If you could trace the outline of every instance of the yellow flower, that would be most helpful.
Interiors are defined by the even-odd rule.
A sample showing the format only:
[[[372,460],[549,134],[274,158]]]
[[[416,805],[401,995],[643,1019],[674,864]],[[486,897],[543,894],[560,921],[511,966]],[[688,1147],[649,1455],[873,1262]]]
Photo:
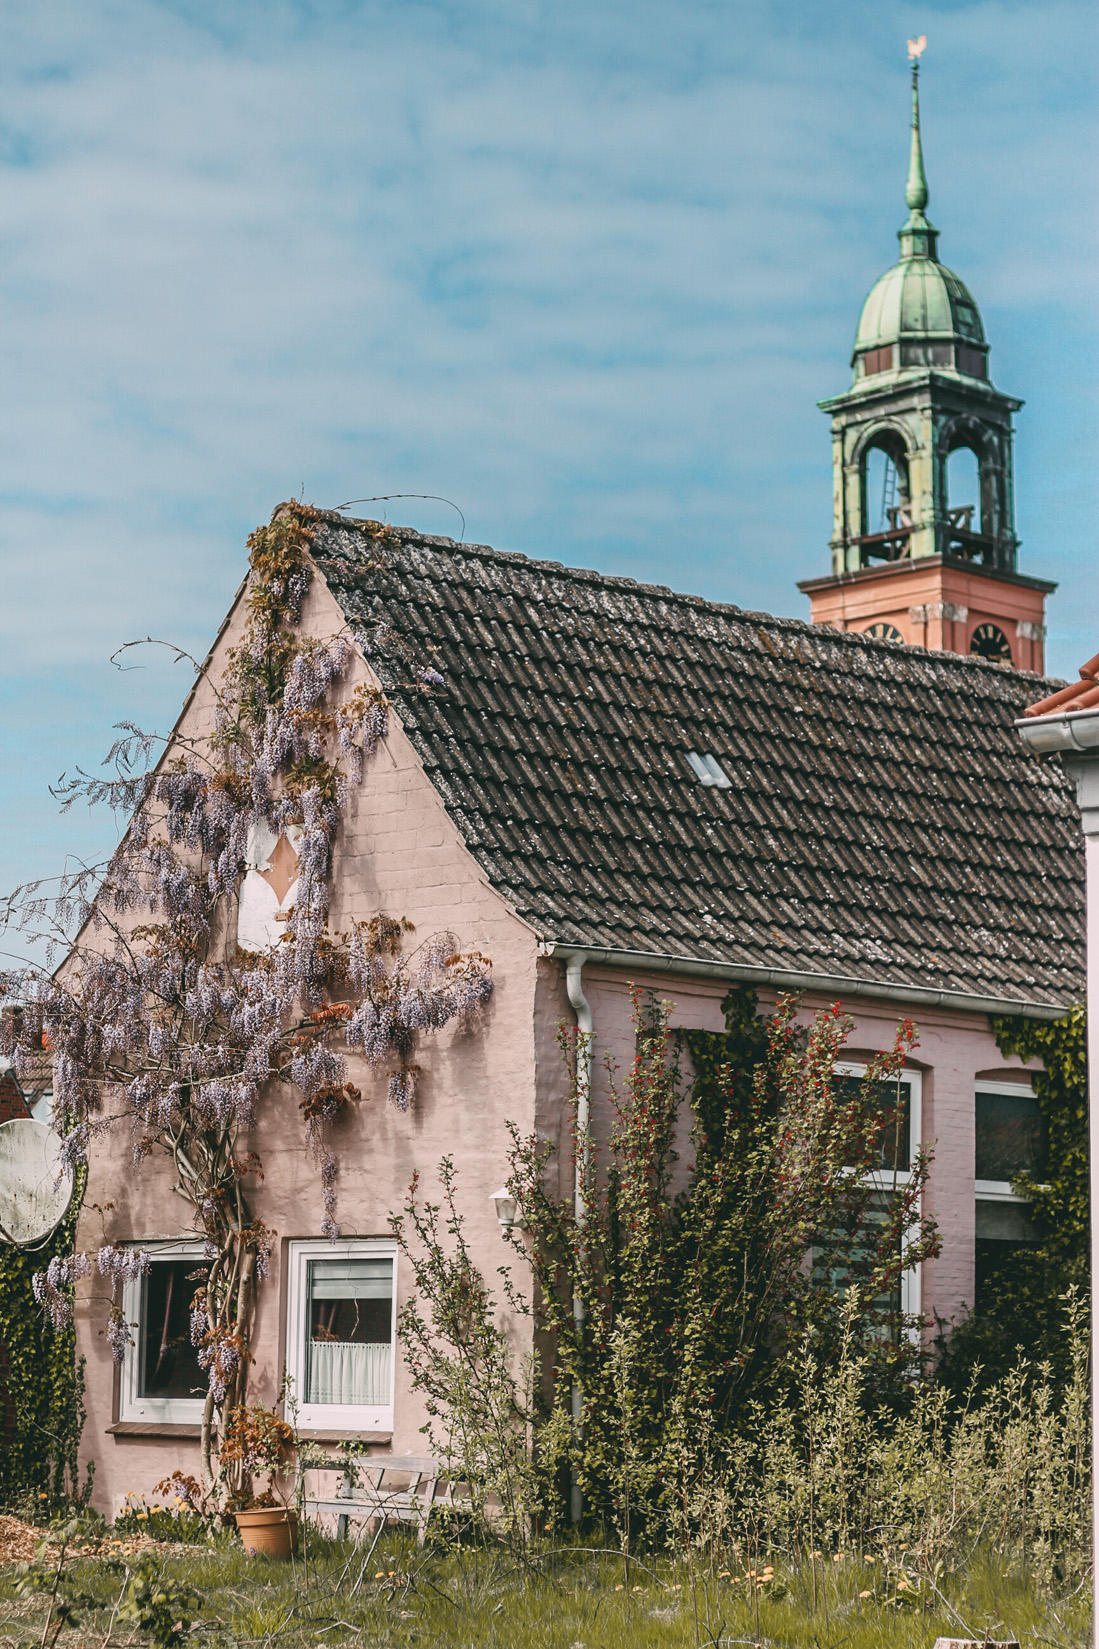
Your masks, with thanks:
[[[866,1554],[864,1560],[865,1562],[871,1564],[876,1561],[874,1554]]]
[[[905,1577],[901,1576],[897,1581],[897,1589],[909,1589],[910,1583]]]
[[[136,1514],[138,1520],[147,1520],[149,1515],[147,1511],[142,1511]]]
[[[870,1590],[864,1590],[859,1592],[859,1597],[863,1599],[870,1597],[872,1594]]]

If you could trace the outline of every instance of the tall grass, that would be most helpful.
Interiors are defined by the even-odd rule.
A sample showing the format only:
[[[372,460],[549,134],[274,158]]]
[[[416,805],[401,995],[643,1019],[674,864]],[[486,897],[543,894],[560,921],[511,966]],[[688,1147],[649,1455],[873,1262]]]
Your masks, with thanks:
[[[1044,1596],[1079,1586],[1090,1574],[1089,1375],[1087,1317],[1083,1302],[1071,1291],[1065,1302],[1071,1373],[1066,1384],[1055,1384],[1048,1365],[1034,1367],[1023,1358],[999,1384],[959,1405],[932,1383],[915,1384],[907,1407],[874,1410],[867,1355],[855,1346],[849,1325],[836,1363],[823,1368],[806,1342],[796,1391],[769,1410],[757,1409],[742,1435],[726,1440],[704,1426],[682,1462],[683,1512],[673,1523],[673,1542],[746,1562],[766,1551],[815,1568],[851,1554],[889,1561],[903,1552],[906,1567],[932,1589],[948,1573],[963,1572],[979,1553]]]

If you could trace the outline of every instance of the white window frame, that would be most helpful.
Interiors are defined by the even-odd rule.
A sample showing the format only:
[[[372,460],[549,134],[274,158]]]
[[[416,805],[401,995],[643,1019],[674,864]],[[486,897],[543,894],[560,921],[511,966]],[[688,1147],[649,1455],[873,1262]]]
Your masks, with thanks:
[[[910,1095],[909,1134],[909,1155],[910,1163],[922,1144],[922,1073],[904,1066],[894,1079],[909,1086]],[[906,1268],[902,1273],[900,1281],[900,1309],[903,1315],[916,1316],[920,1315],[922,1294],[920,1264]],[[876,1170],[862,1177],[862,1183],[879,1192],[891,1194],[910,1185],[912,1178],[911,1168],[891,1170]],[[868,1067],[865,1062],[838,1062],[833,1069],[837,1076],[865,1077]],[[904,1242],[917,1239],[922,1213],[922,1195],[913,1210],[913,1217],[904,1234]]]
[[[139,1395],[140,1358],[144,1339],[144,1321],[145,1275],[124,1281],[121,1306],[133,1339],[124,1352],[121,1370],[119,1416],[120,1422],[144,1422],[156,1424],[201,1424],[205,1398],[152,1398]],[[152,1260],[193,1260],[200,1266],[207,1256],[203,1241],[181,1239],[174,1241],[151,1241],[132,1245],[148,1252]]]
[[[1010,1181],[986,1180],[974,1178],[975,1201],[1007,1203],[1030,1206],[1030,1199],[1013,1192]],[[1034,1098],[1036,1093],[1030,1081],[1013,1083],[977,1080],[974,1084],[974,1155],[976,1150],[976,1099],[978,1092],[1013,1097],[1024,1096]]]
[[[334,1432],[393,1432],[394,1396],[397,1359],[396,1330],[398,1249],[394,1240],[360,1238],[331,1240],[321,1238],[294,1240],[288,1243],[286,1335],[286,1370],[297,1405],[297,1424],[302,1431]],[[390,1258],[393,1265],[393,1290],[391,1314],[391,1364],[389,1402],[383,1405],[350,1405],[305,1403],[307,1363],[306,1337],[308,1332],[306,1285],[308,1260],[317,1258]]]

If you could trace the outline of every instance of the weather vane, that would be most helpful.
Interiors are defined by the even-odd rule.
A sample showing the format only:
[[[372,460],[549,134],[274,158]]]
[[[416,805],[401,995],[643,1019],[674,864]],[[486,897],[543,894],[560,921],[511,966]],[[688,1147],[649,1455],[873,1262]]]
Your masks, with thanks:
[[[917,39],[908,39],[907,45],[909,60],[917,63],[927,45],[927,39],[926,35],[920,35]]]

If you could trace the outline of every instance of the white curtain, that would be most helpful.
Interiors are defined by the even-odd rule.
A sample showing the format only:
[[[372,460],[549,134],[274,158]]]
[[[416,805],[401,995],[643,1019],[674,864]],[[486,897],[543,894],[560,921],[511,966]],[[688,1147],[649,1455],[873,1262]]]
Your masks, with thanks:
[[[310,1363],[307,1402],[312,1403],[338,1405],[388,1405],[390,1396],[391,1346],[387,1343],[355,1343],[311,1340],[310,1345]]]

